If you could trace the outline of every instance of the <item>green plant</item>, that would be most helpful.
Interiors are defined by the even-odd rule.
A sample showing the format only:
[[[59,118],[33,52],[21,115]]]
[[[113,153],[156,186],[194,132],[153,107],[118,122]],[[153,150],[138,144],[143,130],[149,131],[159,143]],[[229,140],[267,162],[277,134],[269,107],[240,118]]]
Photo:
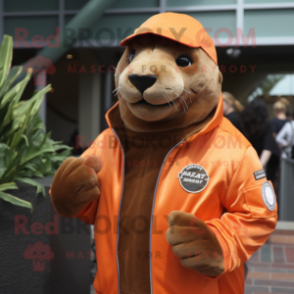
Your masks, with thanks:
[[[46,133],[43,122],[40,117],[39,112],[43,97],[52,87],[49,85],[34,94],[32,98],[26,101],[19,101],[27,84],[31,77],[32,71],[28,70],[26,77],[15,85],[11,86],[14,81],[22,70],[21,66],[11,68],[12,52],[12,37],[5,35],[0,48],[0,198],[15,205],[33,209],[32,204],[29,202],[9,194],[4,191],[18,188],[15,181],[23,182],[35,186],[37,194],[41,192],[45,197],[45,191],[44,187],[32,179],[32,177],[42,177],[48,175],[52,175],[61,163],[69,156],[71,148],[50,139],[50,133]],[[63,151],[58,153],[61,149]]]

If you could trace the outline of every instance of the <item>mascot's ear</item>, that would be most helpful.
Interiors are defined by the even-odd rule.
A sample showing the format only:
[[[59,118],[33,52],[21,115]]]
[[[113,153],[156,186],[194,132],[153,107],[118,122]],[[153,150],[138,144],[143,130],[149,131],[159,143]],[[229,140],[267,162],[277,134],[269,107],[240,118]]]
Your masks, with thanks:
[[[221,72],[219,72],[219,83],[221,84],[223,81],[223,76]]]

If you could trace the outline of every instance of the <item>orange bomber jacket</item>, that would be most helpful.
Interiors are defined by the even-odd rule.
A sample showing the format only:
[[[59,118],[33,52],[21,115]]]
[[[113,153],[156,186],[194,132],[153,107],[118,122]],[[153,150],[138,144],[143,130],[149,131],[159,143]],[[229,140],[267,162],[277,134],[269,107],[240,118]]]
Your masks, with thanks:
[[[166,156],[160,171],[154,193],[150,234],[150,270],[151,294],[176,294],[180,293],[191,294],[231,294],[244,292],[244,264],[259,247],[263,245],[275,228],[277,220],[277,208],[275,195],[271,184],[267,180],[256,152],[242,134],[223,116],[221,95],[213,120],[200,131],[172,148]],[[81,156],[97,155],[102,160],[103,168],[97,175],[101,190],[100,199],[92,202],[76,216],[88,224],[94,224],[97,262],[97,272],[94,282],[95,293],[112,294],[120,293],[119,282],[118,247],[119,235],[118,224],[124,184],[124,151],[108,117],[110,110],[106,116],[109,126]],[[168,228],[167,217],[174,210],[192,213],[205,222],[215,233],[222,247],[224,259],[225,272],[216,278],[209,278],[181,265],[178,257],[173,254],[171,246],[166,241],[165,233]]]

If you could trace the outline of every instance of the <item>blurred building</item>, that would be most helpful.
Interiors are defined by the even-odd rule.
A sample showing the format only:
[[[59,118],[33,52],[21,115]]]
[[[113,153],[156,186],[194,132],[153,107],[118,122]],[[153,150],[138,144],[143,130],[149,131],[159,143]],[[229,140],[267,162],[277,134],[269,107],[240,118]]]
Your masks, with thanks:
[[[0,0],[0,41],[4,33],[14,36],[14,65],[24,64],[29,59],[44,53],[43,48],[48,46],[45,58],[52,58],[55,70],[47,73],[46,82],[52,84],[53,90],[49,93],[43,107],[42,115],[46,122],[48,131],[52,131],[52,137],[57,140],[63,140],[66,144],[76,135],[81,135],[80,140],[86,148],[86,142],[94,139],[106,125],[103,114],[115,103],[116,97],[111,93],[114,89],[113,76],[115,67],[123,51],[119,46],[120,41],[134,31],[141,23],[154,14],[169,11],[189,14],[199,20],[213,38],[218,49],[219,66],[224,76],[223,89],[232,93],[243,103],[268,74],[289,74],[294,72],[294,0],[260,0],[149,0],[144,1],[132,0],[103,1],[114,4],[109,8],[105,3],[106,11],[89,26],[84,26],[85,20],[100,0]],[[23,98],[28,98],[37,86],[37,82],[32,79]],[[65,27],[65,32],[61,41],[56,37]],[[71,23],[80,21],[77,29],[72,29]],[[60,47],[67,49],[61,51]]]

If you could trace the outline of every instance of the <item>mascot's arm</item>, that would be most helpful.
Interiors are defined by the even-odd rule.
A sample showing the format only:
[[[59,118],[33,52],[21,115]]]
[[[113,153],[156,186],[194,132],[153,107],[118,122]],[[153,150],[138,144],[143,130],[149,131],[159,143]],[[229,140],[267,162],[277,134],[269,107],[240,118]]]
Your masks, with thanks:
[[[266,178],[256,180],[254,174],[257,171],[262,170],[262,166],[258,157],[254,149],[250,146],[245,153],[241,162],[232,179],[226,195],[222,202],[227,211],[220,219],[214,219],[210,221],[206,221],[206,225],[214,232],[222,248],[224,260],[224,272],[234,270],[251,257],[253,253],[263,245],[274,230],[277,222],[277,205],[268,208],[263,199],[265,196],[263,190],[265,181],[267,182]],[[275,198],[274,191],[272,196]]]
[[[254,148],[249,147],[244,155],[242,160],[233,177],[224,199],[220,199],[227,211],[220,219],[215,219],[204,222],[196,218],[194,215],[182,212],[171,212],[169,219],[169,223],[170,227],[167,231],[166,235],[168,243],[171,244],[174,252],[180,259],[183,266],[190,268],[207,277],[218,277],[228,271],[232,271],[248,260],[253,253],[261,246],[265,243],[271,233],[274,231],[277,220],[277,206],[272,211],[268,209],[263,200],[262,193],[262,184],[266,181],[265,178],[256,180],[254,176],[254,172],[263,169]]]
[[[95,145],[95,141],[92,146],[85,151],[79,158],[75,158],[71,157],[64,161],[57,171],[55,175],[49,192],[51,196],[52,203],[56,211],[61,215],[65,217],[78,217],[85,222],[90,224],[94,222],[96,212],[100,195],[100,188],[97,175],[101,169],[102,165],[100,160],[95,153],[95,148],[91,147]]]
[[[75,215],[75,217],[79,218],[79,219],[88,224],[94,224],[99,202],[100,196],[100,187],[98,183],[99,181],[99,177],[100,173],[98,172],[97,176],[96,174],[98,189],[99,187],[99,195],[98,197],[94,197],[86,206],[84,206],[82,210],[79,210],[78,214]],[[102,168],[102,164],[100,160],[97,156],[96,151],[97,151],[95,147],[96,145],[96,141],[101,137],[97,136],[99,137],[93,142],[93,144],[80,156],[87,159],[92,157],[95,156],[95,159],[99,162],[99,166],[100,170]]]

